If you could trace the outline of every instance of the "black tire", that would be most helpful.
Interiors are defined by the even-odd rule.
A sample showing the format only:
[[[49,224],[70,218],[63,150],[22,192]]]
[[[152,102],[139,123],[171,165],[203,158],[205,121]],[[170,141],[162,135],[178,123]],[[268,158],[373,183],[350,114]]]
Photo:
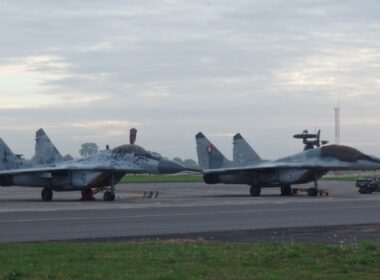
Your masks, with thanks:
[[[41,191],[41,197],[43,201],[51,201],[53,197],[53,193],[51,189],[46,187]]]
[[[108,191],[104,193],[104,198],[103,196],[104,201],[114,201],[115,199],[115,193],[113,192]]]
[[[308,196],[314,197],[318,195],[318,190],[315,188],[309,188],[307,192]]]
[[[291,194],[291,186],[289,185],[285,185],[281,186],[281,195],[284,196],[290,196]]]
[[[256,197],[260,196],[261,192],[261,188],[258,186],[251,186],[250,191],[250,195],[254,197]]]

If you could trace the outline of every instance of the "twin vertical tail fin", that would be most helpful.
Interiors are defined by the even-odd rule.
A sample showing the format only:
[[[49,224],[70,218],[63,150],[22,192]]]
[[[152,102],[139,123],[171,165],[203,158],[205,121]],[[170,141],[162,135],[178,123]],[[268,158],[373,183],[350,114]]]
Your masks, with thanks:
[[[240,133],[237,133],[233,138],[233,162],[239,164],[239,165],[244,164],[256,162],[262,160],[259,156],[243,137],[242,137]]]
[[[200,166],[202,170],[210,169],[214,169],[231,166],[231,161],[228,160],[203,134],[204,133],[199,132],[195,137],[196,139],[197,149],[198,161]]]
[[[38,164],[50,164],[58,162],[63,161],[63,157],[62,156],[54,145],[49,138],[43,129],[41,127],[36,133],[35,155],[35,163]]]
[[[12,151],[2,139],[0,137],[0,169],[7,169],[16,168],[20,166],[21,165],[21,161],[19,157],[12,152]]]

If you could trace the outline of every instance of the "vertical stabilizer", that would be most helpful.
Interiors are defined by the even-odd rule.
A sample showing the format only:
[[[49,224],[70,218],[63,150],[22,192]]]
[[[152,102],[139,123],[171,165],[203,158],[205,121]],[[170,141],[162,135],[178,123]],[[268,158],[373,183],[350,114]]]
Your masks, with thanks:
[[[63,160],[62,156],[54,145],[46,134],[44,130],[42,128],[38,130],[37,130],[36,134],[35,155],[35,163],[38,164],[49,164],[59,162]]]
[[[21,163],[20,159],[14,154],[4,141],[0,138],[0,169],[5,169],[18,168]]]
[[[225,158],[223,154],[200,132],[196,136],[197,151],[198,159],[199,164],[202,170],[209,169],[214,169],[231,166],[231,161]]]
[[[256,162],[262,160],[259,156],[243,137],[242,137],[240,133],[237,133],[233,138],[233,161],[234,163],[238,163],[239,165],[244,164]]]

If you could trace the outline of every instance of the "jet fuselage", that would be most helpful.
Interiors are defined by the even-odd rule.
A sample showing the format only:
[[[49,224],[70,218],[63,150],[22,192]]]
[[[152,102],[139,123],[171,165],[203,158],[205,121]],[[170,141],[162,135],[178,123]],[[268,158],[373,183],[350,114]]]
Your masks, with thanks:
[[[173,161],[167,160],[153,155],[136,145],[124,145],[111,150],[106,150],[94,155],[82,159],[41,166],[42,170],[40,171],[33,169],[33,173],[26,169],[26,172],[17,172],[0,177],[0,186],[9,186],[48,187],[55,191],[68,191],[81,190],[91,188],[104,187],[117,184],[126,173],[137,173],[162,174],[179,172],[184,170],[184,167]],[[44,167],[51,168],[47,172]]]
[[[259,195],[259,188],[272,187],[277,187],[286,188],[285,193],[289,193],[291,185],[314,182],[316,187],[319,179],[328,172],[332,170],[376,170],[380,169],[380,159],[363,153],[354,148],[341,145],[328,145],[303,151],[299,153],[272,161],[268,160],[262,160],[249,144],[245,140],[239,133],[234,136],[233,161],[228,160],[202,133],[197,133],[196,138],[198,159],[201,167],[205,183],[210,184],[216,184],[220,183],[231,184],[244,184],[251,185],[253,189],[258,190],[250,193],[253,195]]]

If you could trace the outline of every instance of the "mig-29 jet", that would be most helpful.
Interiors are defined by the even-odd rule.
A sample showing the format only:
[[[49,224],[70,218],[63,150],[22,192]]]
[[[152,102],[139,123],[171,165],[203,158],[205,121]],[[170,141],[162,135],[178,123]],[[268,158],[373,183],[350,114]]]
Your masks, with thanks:
[[[261,159],[258,155],[240,134],[236,134],[233,138],[233,161],[226,159],[222,153],[200,132],[196,136],[197,152],[199,164],[202,170],[204,182],[208,184],[216,184],[220,183],[229,184],[246,184],[251,186],[250,191],[251,196],[259,196],[261,192],[261,188],[274,187],[281,187],[281,195],[291,195],[291,185],[314,182],[314,186],[308,189],[308,196],[316,196],[318,193],[318,180],[331,170],[375,170],[380,169],[380,158],[367,155],[351,147],[340,145],[328,145],[320,146],[327,143],[319,140],[320,132],[315,135],[316,140],[307,140],[310,136],[305,130],[303,135],[295,135],[295,138],[304,139],[305,148],[303,152],[279,159],[273,161]]]
[[[175,161],[164,159],[157,155],[149,152],[143,148],[134,144],[136,136],[131,135],[131,140],[130,144],[120,146],[113,149],[108,149],[81,159],[76,160],[64,161],[59,152],[42,129],[36,131],[36,144],[35,148],[36,152],[34,159],[35,164],[31,166],[26,164],[19,159],[0,138],[0,186],[11,186],[42,187],[41,198],[45,201],[50,201],[53,197],[53,191],[82,191],[82,200],[92,200],[94,192],[104,191],[104,201],[113,201],[115,198],[115,186],[125,174],[136,173],[164,174],[181,172],[187,169]]]

